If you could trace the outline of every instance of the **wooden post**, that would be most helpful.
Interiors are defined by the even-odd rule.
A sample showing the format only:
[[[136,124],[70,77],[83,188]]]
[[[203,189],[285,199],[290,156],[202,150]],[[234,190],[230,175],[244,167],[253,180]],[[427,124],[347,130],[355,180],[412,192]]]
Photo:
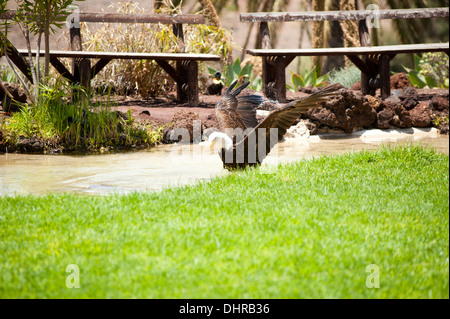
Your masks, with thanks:
[[[364,20],[359,20],[358,25],[359,32],[360,44],[363,47],[369,47],[371,46],[370,41],[370,36],[368,28],[366,22],[365,18]],[[364,96],[365,95],[370,94],[371,89],[369,85],[369,82],[371,75],[364,72],[361,72],[361,90]],[[362,61],[367,64],[368,59],[367,56],[363,56]]]
[[[79,66],[80,72],[80,85],[84,87],[88,92],[90,88],[91,72],[91,63],[89,59],[83,58],[80,62]]]
[[[187,93],[189,106],[195,107],[198,106],[199,101],[198,94],[198,63],[195,61],[189,61],[187,67],[187,88],[188,92]]]
[[[271,84],[275,82],[275,65],[269,61],[270,57],[262,57],[262,70],[263,90],[264,94],[269,98],[276,98],[276,93],[275,95],[273,84]],[[270,37],[269,27],[267,22],[260,22],[260,43],[262,49],[271,49],[272,47]]]
[[[70,30],[70,36],[71,50],[74,51],[82,51],[81,35],[80,28],[78,27],[71,27]],[[79,59],[73,58],[72,61],[72,73],[76,81],[80,82],[80,63]]]
[[[188,75],[187,70],[186,61],[176,61],[176,70],[179,81],[178,79],[177,84],[177,101],[181,103],[183,103],[187,102],[188,98],[187,97],[187,90],[185,90],[188,80]]]
[[[380,58],[380,63],[379,61],[380,69],[380,81],[381,95],[382,99],[387,99],[390,95],[390,60],[394,57],[388,54],[382,54]]]
[[[285,76],[286,62],[286,58],[281,56],[280,56],[275,59],[275,88],[274,86],[276,100],[283,103],[287,102],[286,101],[286,80]]]

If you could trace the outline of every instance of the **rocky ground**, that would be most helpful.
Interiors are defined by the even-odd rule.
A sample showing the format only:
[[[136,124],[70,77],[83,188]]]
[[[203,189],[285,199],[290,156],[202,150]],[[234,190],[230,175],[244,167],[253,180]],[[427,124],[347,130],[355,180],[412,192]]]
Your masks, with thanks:
[[[379,93],[375,96],[362,96],[358,82],[350,89],[342,88],[341,94],[328,102],[321,108],[311,110],[299,120],[304,122],[311,135],[329,133],[336,133],[349,134],[360,129],[381,128],[437,127],[444,134],[448,134],[449,90],[433,89],[416,89],[412,88],[406,75],[400,73],[391,77],[392,96],[384,101],[380,98]],[[176,128],[186,128],[190,133],[191,140],[193,139],[194,121],[200,120],[202,132],[207,134],[218,127],[214,110],[215,104],[221,96],[201,95],[199,106],[194,108],[175,102],[175,93],[173,92],[164,97],[147,100],[136,98],[120,96],[115,96],[116,110],[123,113],[131,112],[132,118],[141,123],[151,123],[154,127],[165,126],[164,137],[164,142],[168,143],[177,141]],[[303,88],[298,92],[287,92],[287,100],[294,100],[310,94],[319,89],[311,87]],[[8,86],[15,98],[24,100],[24,93],[19,89]],[[2,107],[4,111],[0,113],[2,117],[7,116],[18,109],[7,105]],[[32,138],[22,142],[36,144],[37,140]],[[240,94],[255,94],[250,90],[246,89]],[[263,120],[264,116],[259,116],[259,120]]]
[[[410,86],[410,82],[405,74],[401,73],[391,76],[392,97],[382,101],[378,91],[376,96],[363,96],[360,90],[360,86],[357,82],[351,89],[343,88],[340,95],[326,103],[322,108],[311,110],[299,120],[304,122],[311,135],[317,134],[332,133],[350,134],[356,130],[375,128],[381,129],[419,127],[436,127],[444,134],[448,134],[449,94],[449,90],[433,89],[415,89]],[[202,96],[203,106],[195,109],[185,108],[174,108],[170,109],[160,108],[151,109],[149,117],[167,124],[165,137],[167,142],[174,140],[173,129],[180,127],[187,128],[193,137],[193,121],[201,119],[202,130],[207,132],[212,127],[218,127],[214,113],[214,103],[220,98],[216,96]],[[319,90],[319,88],[302,88],[300,92],[287,92],[287,100],[295,100]],[[254,94],[251,90],[246,90],[241,94]],[[259,117],[260,121],[264,117]]]

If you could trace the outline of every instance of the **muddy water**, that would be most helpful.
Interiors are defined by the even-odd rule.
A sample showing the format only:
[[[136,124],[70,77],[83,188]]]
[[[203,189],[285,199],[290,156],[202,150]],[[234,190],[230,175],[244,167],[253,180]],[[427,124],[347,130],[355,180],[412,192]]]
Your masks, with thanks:
[[[99,195],[105,195],[113,192],[126,193],[134,191],[155,191],[166,187],[190,184],[203,180],[208,180],[214,177],[228,174],[222,167],[221,161],[217,154],[210,152],[208,145],[203,143],[194,145],[161,145],[150,150],[135,152],[101,155],[78,156],[66,155],[44,155],[4,154],[0,155],[0,195],[61,193],[66,192]],[[422,130],[411,129],[388,131],[373,130],[342,137],[336,135],[289,138],[277,146],[264,161],[262,169],[269,169],[279,163],[325,155],[368,149],[375,149],[384,144],[397,144],[408,143],[429,145],[444,153],[449,154],[449,137],[439,135],[435,129]]]

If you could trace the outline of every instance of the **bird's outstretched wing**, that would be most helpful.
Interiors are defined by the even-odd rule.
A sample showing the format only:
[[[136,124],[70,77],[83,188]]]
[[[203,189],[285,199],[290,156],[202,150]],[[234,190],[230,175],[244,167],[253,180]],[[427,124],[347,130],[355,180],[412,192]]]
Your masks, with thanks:
[[[257,126],[258,122],[256,116],[256,110],[259,105],[265,102],[268,102],[266,98],[260,95],[245,95],[237,97],[237,108],[236,110],[241,117],[248,129],[249,128],[253,128]]]
[[[252,147],[259,153],[258,146],[259,142],[265,141],[265,155],[267,155],[276,143],[282,139],[286,132],[300,116],[301,114],[306,112],[310,109],[320,107],[323,102],[327,101],[330,97],[334,96],[341,87],[340,85],[331,85],[323,89],[306,97],[300,99],[289,103],[273,111],[243,139],[240,143],[246,143],[249,148],[248,142],[257,144]],[[277,129],[277,138],[270,140],[271,129]],[[259,136],[260,132],[266,135],[264,136]]]

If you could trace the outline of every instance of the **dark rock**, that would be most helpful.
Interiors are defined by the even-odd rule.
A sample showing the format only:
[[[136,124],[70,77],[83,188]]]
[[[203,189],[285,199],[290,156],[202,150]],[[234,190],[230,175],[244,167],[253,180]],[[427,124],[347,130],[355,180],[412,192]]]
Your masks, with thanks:
[[[378,112],[379,111],[382,109],[381,104],[381,98],[369,95],[366,95],[366,98],[370,106]]]
[[[444,124],[439,127],[440,133],[441,134],[449,135],[449,124],[447,123],[448,124]]]
[[[434,96],[430,102],[429,106],[431,111],[431,119],[433,126],[435,126],[439,129],[441,134],[449,134],[449,125],[448,121],[449,113],[449,102],[448,97],[440,96]]]
[[[145,110],[141,112],[140,115],[146,115],[150,116],[151,115],[149,111],[147,110]]]
[[[20,105],[27,102],[27,97],[24,89],[20,85],[12,83],[3,82],[4,86],[13,97],[13,101],[9,98],[1,88],[0,91],[0,102],[2,102],[2,108],[4,112],[16,112],[20,110]],[[6,99],[5,96],[6,95]]]
[[[412,126],[417,127],[429,127],[431,123],[431,111],[427,102],[420,102],[418,105],[409,112],[412,122]]]
[[[357,82],[353,84],[350,88],[352,90],[361,90],[361,83],[359,82]]]
[[[340,94],[334,98],[326,102],[323,108],[313,109],[308,111],[308,115],[311,120],[317,122],[321,125],[325,125],[332,129],[337,129],[345,131],[347,133],[351,133],[358,129],[371,127],[376,121],[377,117],[376,112],[370,105],[366,98],[359,92],[353,92],[347,89],[341,89]]]
[[[400,98],[395,96],[391,96],[380,103],[380,107],[381,111],[377,115],[377,127],[381,129],[385,129],[394,127],[407,128],[412,127],[412,120],[409,112],[405,109],[401,103]]]
[[[411,87],[411,84],[408,77],[405,73],[396,73],[390,77],[390,85],[391,89],[402,89],[406,87]]]
[[[308,119],[304,120],[301,121],[303,121],[310,132],[310,135],[314,135],[318,134],[318,126],[314,123],[312,122]]]
[[[398,97],[400,100],[402,105],[406,110],[410,110],[412,109],[418,104],[419,100],[419,96],[416,90],[413,88],[409,86],[410,87],[405,87],[402,91],[402,92]]]
[[[183,110],[175,113],[172,119],[172,125],[164,133],[164,138],[166,141],[179,142],[191,142],[198,139],[199,141],[201,138],[202,125],[198,116],[192,112]]]
[[[384,108],[384,109],[377,113],[377,128],[382,129],[387,129],[391,128],[391,124],[390,124],[395,114],[393,110],[389,108]]]
[[[219,124],[216,117],[215,113],[212,113],[208,115],[205,121],[202,122],[204,128],[218,128],[219,126]]]
[[[306,94],[311,94],[319,91],[319,88],[315,87],[311,85],[310,86],[304,87],[299,87],[298,90],[299,92],[308,93]]]
[[[30,138],[28,138],[21,136],[19,139],[18,143],[16,144],[16,148],[21,151],[26,152],[42,152],[44,149],[45,145],[38,137],[34,136]]]
[[[279,107],[277,103],[272,101],[266,100],[265,101],[258,105],[257,109],[259,110],[263,110],[270,111],[277,109]]]
[[[447,112],[448,114],[449,110],[449,102],[448,98],[445,98],[441,96],[434,96],[431,101],[430,106],[430,108],[434,111]]]

